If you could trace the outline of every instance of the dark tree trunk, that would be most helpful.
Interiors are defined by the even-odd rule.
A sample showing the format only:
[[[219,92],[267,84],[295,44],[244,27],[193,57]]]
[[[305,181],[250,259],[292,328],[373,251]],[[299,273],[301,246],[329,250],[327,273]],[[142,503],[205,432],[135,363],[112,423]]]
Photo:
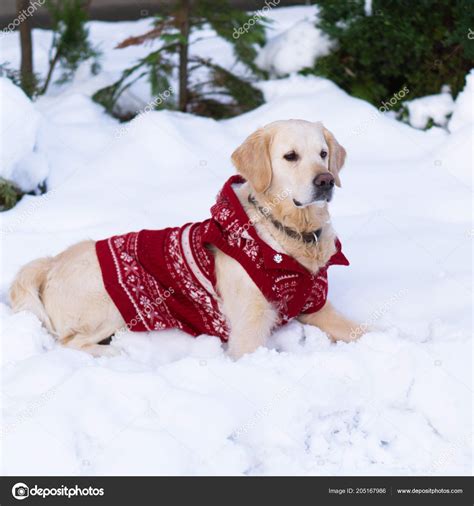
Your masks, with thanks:
[[[180,32],[183,40],[180,44],[179,82],[179,109],[184,112],[186,111],[188,102],[188,43],[190,27],[190,0],[181,0],[179,15]]]
[[[59,60],[61,54],[60,53],[60,47],[58,47],[55,54],[54,58],[50,61],[50,64],[45,82],[41,91],[42,94],[45,94],[49,85],[56,65]]]
[[[21,63],[20,67],[21,77],[21,85],[24,91],[30,96],[33,94],[35,83],[33,68],[33,52],[31,26],[29,17],[25,15],[25,19],[20,23],[19,28],[21,52]],[[30,3],[29,0],[17,0],[16,3],[18,16],[23,10],[27,9]]]

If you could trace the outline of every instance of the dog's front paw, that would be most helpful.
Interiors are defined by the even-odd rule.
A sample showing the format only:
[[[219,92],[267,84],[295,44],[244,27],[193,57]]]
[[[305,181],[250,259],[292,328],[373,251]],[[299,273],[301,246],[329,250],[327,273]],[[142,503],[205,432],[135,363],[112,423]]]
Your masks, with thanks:
[[[338,332],[333,334],[329,334],[330,339],[334,342],[340,341],[348,343],[358,340],[361,337],[372,330],[368,325],[364,324],[357,324],[355,323],[344,329],[338,329]]]
[[[227,354],[231,359],[235,361],[239,359],[248,352],[243,351],[240,347],[233,346],[229,346],[227,350]]]
[[[251,343],[241,343],[237,344],[234,342],[229,344],[227,351],[228,356],[230,356],[233,360],[237,360],[244,356],[244,355],[252,353],[257,350],[259,346]]]
[[[109,358],[118,356],[121,352],[120,349],[112,345],[107,345],[93,344],[95,345],[90,345],[80,348],[81,350],[90,354],[95,357],[109,357]]]

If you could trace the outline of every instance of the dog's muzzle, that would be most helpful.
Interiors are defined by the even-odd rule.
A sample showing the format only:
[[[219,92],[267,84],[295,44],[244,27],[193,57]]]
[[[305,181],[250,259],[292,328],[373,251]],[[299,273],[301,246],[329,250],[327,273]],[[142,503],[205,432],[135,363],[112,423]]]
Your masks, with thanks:
[[[335,182],[334,178],[331,173],[325,172],[315,177],[313,181],[314,191],[314,201],[319,201],[323,200],[329,202],[332,198]]]

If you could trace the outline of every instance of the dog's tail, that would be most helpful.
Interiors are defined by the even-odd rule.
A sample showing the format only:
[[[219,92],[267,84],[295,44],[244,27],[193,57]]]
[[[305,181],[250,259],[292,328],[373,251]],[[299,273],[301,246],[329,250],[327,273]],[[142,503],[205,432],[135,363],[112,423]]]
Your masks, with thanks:
[[[51,267],[52,258],[45,257],[33,261],[25,265],[18,273],[11,287],[9,295],[12,307],[15,312],[26,310],[33,312],[40,320],[50,332],[54,334],[54,330],[48,315],[41,299],[41,292],[46,280],[47,275]]]

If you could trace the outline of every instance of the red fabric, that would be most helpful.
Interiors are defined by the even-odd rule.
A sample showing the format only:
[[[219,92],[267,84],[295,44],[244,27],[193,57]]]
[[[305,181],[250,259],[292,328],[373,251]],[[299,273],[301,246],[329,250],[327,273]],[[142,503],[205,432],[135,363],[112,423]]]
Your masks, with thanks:
[[[314,275],[290,256],[277,252],[259,238],[231,185],[246,182],[239,176],[232,176],[219,193],[216,203],[211,209],[211,218],[205,221],[156,231],[146,230],[113,237],[96,242],[96,249],[106,290],[116,305],[130,330],[138,331],[177,328],[195,336],[205,334],[217,336],[226,342],[229,332],[226,321],[219,308],[218,302],[219,298],[215,291],[214,257],[209,250],[209,245],[213,245],[240,263],[268,300],[278,308],[281,325],[302,313],[311,313],[319,310],[325,303],[328,289],[327,268],[333,264],[350,265],[341,250],[341,243],[336,239],[337,251],[330,259],[327,265]]]

